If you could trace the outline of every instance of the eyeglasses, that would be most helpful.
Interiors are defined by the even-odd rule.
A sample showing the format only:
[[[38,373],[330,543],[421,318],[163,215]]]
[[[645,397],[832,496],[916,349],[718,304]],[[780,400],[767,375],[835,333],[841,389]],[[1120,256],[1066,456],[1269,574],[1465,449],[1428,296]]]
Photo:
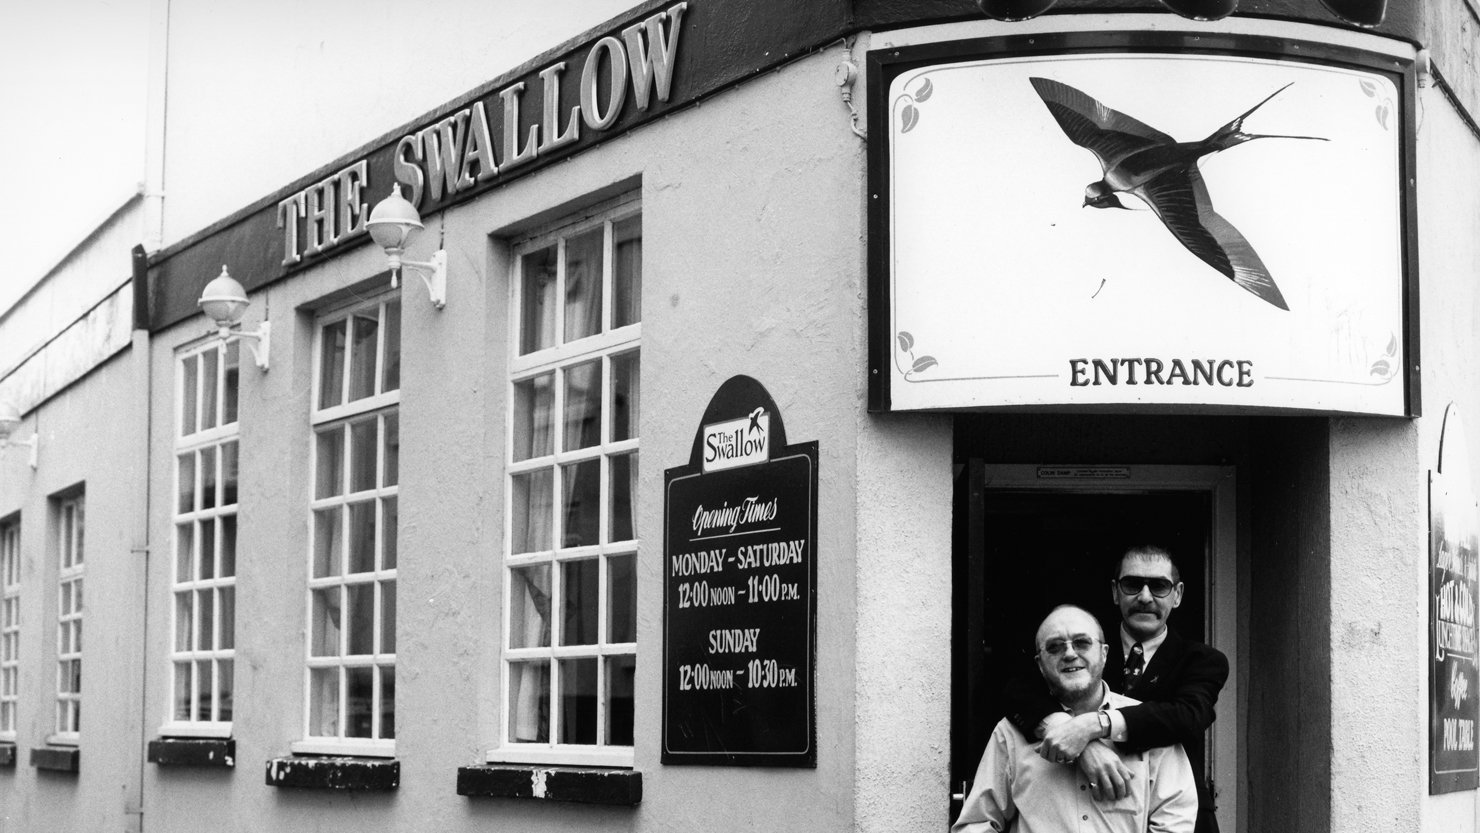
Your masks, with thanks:
[[[1038,653],[1056,657],[1061,656],[1072,647],[1076,654],[1087,654],[1099,643],[1097,639],[1085,636],[1083,637],[1076,637],[1070,640],[1052,640],[1044,644]]]
[[[1169,595],[1174,587],[1173,582],[1166,578],[1158,577],[1125,576],[1118,579],[1117,583],[1121,593],[1125,595],[1138,595],[1143,587],[1148,587],[1154,597],[1163,598]]]

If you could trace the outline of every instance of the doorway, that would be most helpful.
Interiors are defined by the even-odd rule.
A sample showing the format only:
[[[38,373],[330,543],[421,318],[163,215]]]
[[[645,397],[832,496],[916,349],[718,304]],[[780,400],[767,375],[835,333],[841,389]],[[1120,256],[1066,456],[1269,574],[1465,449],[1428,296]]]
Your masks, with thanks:
[[[953,699],[952,793],[960,794],[971,780],[989,735],[1003,713],[1000,694],[1003,683],[1016,673],[1033,673],[1032,646],[1036,626],[1056,604],[1075,603],[1098,617],[1113,645],[1119,621],[1109,588],[1121,553],[1131,545],[1149,543],[1164,546],[1176,557],[1187,592],[1169,622],[1181,635],[1214,645],[1228,655],[1232,671],[1219,701],[1218,719],[1209,733],[1207,774],[1214,786],[1221,830],[1237,831],[1234,780],[1237,758],[1234,469],[1228,466],[1069,466],[991,465],[974,458],[967,462],[958,487],[955,657]],[[951,806],[952,819],[959,810],[959,798]]]

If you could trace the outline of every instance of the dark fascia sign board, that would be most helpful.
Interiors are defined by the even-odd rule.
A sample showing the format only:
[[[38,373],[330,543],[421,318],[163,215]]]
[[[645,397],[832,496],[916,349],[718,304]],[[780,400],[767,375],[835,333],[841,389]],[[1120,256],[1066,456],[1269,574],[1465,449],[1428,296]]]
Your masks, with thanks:
[[[1415,163],[1416,70],[1412,59],[1315,43],[1236,34],[1183,34],[1138,31],[1053,34],[932,43],[869,53],[869,404],[871,410],[1050,410],[1099,412],[1354,414],[1411,417],[1420,415]],[[1136,135],[1137,148],[1209,138],[1209,144],[1141,189],[1094,192],[1097,178],[1114,179],[1097,158],[1122,152],[1104,143],[1115,132]],[[1176,214],[1175,201],[1221,212]],[[1245,140],[1245,134],[1315,137]],[[1341,182],[1361,184],[1357,195],[1343,195]],[[1370,177],[1351,177],[1352,169],[1381,171]]]
[[[893,0],[794,2],[787,0],[650,0],[386,134],[149,258],[147,285],[139,294],[138,319],[155,332],[197,314],[196,299],[223,266],[250,292],[369,242],[363,226],[370,208],[401,181],[423,219],[684,108],[806,54],[836,47],[841,61],[843,39],[863,30],[883,30],[945,22],[985,20],[972,0],[931,0],[903,3]],[[1273,17],[1332,24],[1332,15],[1316,0],[1268,0],[1262,8]],[[1414,14],[1396,3],[1378,33],[1416,41],[1418,25]],[[1054,12],[1103,10],[1104,0],[1060,0]],[[645,108],[632,69],[636,44],[642,51],[635,62],[647,72]],[[592,65],[597,94],[591,103],[582,100],[583,80]],[[565,140],[571,108],[581,106],[580,134]],[[613,70],[625,66],[626,85],[614,85]],[[1158,3],[1146,0],[1146,10],[1170,14]],[[660,79],[657,64],[670,62]],[[478,149],[490,150],[481,162]]]

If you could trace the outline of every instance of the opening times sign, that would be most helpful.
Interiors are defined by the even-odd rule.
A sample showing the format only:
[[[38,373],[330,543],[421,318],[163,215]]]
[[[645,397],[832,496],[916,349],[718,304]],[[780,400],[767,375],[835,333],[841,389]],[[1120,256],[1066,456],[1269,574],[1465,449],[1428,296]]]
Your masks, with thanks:
[[[1431,514],[1431,673],[1430,794],[1476,789],[1480,782],[1480,754],[1476,745],[1477,700],[1480,696],[1480,675],[1477,671],[1477,597],[1480,593],[1480,566],[1477,562],[1476,501],[1468,486],[1468,478],[1431,472],[1430,492]]]
[[[665,493],[664,706],[663,763],[815,767],[815,622],[817,442],[786,446],[780,416],[765,389],[749,377],[737,376],[726,382],[714,396],[702,422],[689,465],[667,470]]]

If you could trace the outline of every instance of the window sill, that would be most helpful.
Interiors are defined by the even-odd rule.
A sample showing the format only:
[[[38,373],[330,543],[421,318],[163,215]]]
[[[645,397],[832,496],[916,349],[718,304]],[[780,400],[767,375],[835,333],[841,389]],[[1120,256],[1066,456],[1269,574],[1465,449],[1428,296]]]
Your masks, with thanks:
[[[268,786],[297,789],[371,792],[396,790],[399,785],[400,766],[398,760],[392,759],[341,756],[305,756],[295,755],[270,759],[267,763],[265,782]]]
[[[31,748],[31,764],[34,769],[59,772],[76,773],[80,772],[80,751],[77,747],[46,746]]]
[[[642,795],[642,777],[640,772],[628,769],[593,769],[492,764],[459,767],[457,777],[457,794],[469,797],[495,797],[620,806],[635,806],[640,803]]]
[[[16,747],[14,743],[8,742],[0,742],[0,768],[11,769],[15,768],[16,756]]]
[[[233,739],[164,737],[149,741],[146,760],[160,766],[173,766],[199,768],[235,768],[235,745]]]

